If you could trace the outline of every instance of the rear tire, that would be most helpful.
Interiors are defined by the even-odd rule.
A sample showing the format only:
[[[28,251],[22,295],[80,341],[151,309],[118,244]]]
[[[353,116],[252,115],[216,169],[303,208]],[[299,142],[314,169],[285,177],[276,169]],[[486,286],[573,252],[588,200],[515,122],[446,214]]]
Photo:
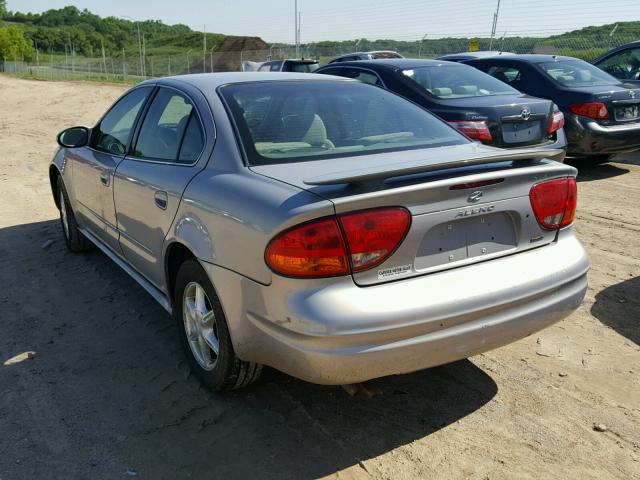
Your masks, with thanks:
[[[57,182],[57,191],[60,214],[60,219],[62,232],[67,248],[74,253],[90,250],[91,244],[84,236],[78,227],[73,210],[70,204],[64,183],[59,175]]]
[[[237,357],[233,348],[225,315],[218,297],[204,269],[195,259],[189,259],[182,264],[177,274],[174,297],[173,315],[178,327],[182,345],[192,371],[203,384],[215,391],[230,390],[246,386],[258,379],[262,370],[262,365],[250,362],[244,362]]]

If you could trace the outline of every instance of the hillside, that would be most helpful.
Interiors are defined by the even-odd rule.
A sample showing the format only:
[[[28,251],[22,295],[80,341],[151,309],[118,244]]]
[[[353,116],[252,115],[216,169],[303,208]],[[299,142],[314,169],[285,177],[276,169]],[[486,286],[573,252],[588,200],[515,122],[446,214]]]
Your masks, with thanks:
[[[26,37],[42,52],[63,54],[72,48],[76,54],[84,56],[97,56],[101,54],[103,45],[107,56],[119,55],[123,49],[130,54],[138,51],[138,27],[143,38],[147,55],[161,55],[181,53],[191,49],[202,50],[203,40],[203,32],[197,32],[184,25],[168,25],[158,20],[150,20],[136,22],[123,18],[109,17],[103,18],[86,10],[80,10],[73,6],[68,6],[61,9],[54,9],[38,14],[15,12],[8,12],[4,19],[6,23],[20,27],[24,32]],[[223,34],[207,33],[207,49],[215,49],[225,38]]]

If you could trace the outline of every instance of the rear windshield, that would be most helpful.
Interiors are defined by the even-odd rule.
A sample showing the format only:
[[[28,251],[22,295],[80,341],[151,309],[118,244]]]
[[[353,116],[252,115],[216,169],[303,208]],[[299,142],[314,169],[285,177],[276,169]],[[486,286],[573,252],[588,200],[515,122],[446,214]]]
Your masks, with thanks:
[[[370,55],[371,59],[399,59],[403,58],[402,55],[398,54],[399,53],[384,51],[380,51],[382,52],[371,52]]]
[[[401,71],[403,75],[412,80],[429,94],[441,99],[450,99],[483,96],[508,95],[519,94],[517,90],[487,74],[475,68],[463,65],[440,65],[414,68]]]
[[[598,68],[584,61],[575,59],[577,60],[566,60],[551,62],[546,62],[538,64],[545,74],[562,85],[568,87],[588,87],[593,86],[616,85],[620,84],[619,80],[610,75]]]
[[[461,144],[470,142],[455,130],[425,110],[406,100],[381,88],[353,81],[274,81],[227,85],[220,90],[238,130],[249,164],[258,165],[302,161]]]
[[[288,66],[287,71],[302,73],[309,73],[313,72],[319,68],[319,63],[303,62],[298,63],[296,62],[290,62]]]

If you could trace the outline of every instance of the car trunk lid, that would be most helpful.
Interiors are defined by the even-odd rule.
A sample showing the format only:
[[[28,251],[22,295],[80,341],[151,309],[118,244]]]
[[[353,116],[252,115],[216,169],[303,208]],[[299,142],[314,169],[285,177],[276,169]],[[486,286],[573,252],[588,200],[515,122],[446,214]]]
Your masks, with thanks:
[[[364,286],[427,274],[523,251],[551,243],[557,232],[541,229],[536,220],[528,197],[531,185],[544,179],[574,175],[576,171],[571,167],[541,159],[540,150],[531,150],[517,154],[478,145],[465,145],[438,149],[438,159],[431,159],[427,149],[359,157],[321,160],[309,162],[250,167],[257,173],[298,186],[333,202],[337,214],[379,207],[402,206],[409,210],[412,220],[408,233],[394,253],[381,264],[369,270],[353,274],[355,283]],[[380,157],[386,157],[386,164],[382,163]]]
[[[572,92],[575,94],[580,94],[580,102],[598,102],[602,103],[606,106],[609,118],[597,121],[604,125],[624,124],[640,122],[640,88],[627,84],[620,85],[614,85],[591,87],[582,87],[577,91]]]
[[[554,106],[550,100],[540,99],[523,95],[500,95],[502,96],[478,97],[472,97],[455,100],[448,100],[449,109],[445,108],[433,111],[449,122],[462,120],[473,121],[485,121],[489,127],[492,137],[491,145],[505,148],[538,145],[549,141],[548,129],[550,125]],[[467,110],[463,113],[458,109],[454,109],[459,106]]]

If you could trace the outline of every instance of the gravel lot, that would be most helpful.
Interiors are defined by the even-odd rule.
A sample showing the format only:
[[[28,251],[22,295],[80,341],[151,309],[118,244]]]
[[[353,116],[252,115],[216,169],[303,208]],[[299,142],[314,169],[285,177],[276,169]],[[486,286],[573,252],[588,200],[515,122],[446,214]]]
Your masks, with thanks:
[[[221,396],[208,392],[188,373],[172,321],[138,285],[100,252],[74,256],[65,249],[48,183],[47,166],[55,147],[55,133],[74,124],[92,124],[124,89],[117,86],[84,83],[38,82],[0,76],[0,393],[0,479],[70,478],[170,478],[445,478],[500,479],[521,478],[640,479],[640,155],[628,155],[580,173],[577,230],[591,257],[590,287],[584,305],[568,319],[532,337],[472,359],[408,375],[379,379],[372,383],[385,393],[372,399],[348,396],[341,388],[310,385],[270,370],[252,387]]]

